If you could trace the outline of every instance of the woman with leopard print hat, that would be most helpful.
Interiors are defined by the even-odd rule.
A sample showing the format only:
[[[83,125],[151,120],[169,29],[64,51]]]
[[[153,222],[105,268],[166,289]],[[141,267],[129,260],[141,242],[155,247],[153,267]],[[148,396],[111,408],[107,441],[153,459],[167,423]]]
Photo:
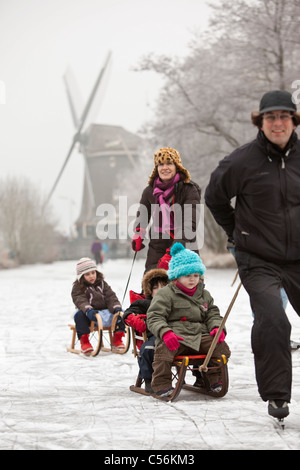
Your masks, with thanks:
[[[196,237],[197,224],[199,219],[201,191],[198,185],[192,181],[189,171],[183,166],[179,152],[171,147],[163,147],[154,153],[154,168],[148,182],[148,186],[144,189],[140,200],[140,204],[134,226],[134,235],[132,241],[132,249],[137,252],[145,248],[143,242],[145,238],[147,228],[149,228],[149,243],[147,257],[145,265],[145,271],[155,268],[158,262],[175,242],[180,242],[194,251],[198,252]]]

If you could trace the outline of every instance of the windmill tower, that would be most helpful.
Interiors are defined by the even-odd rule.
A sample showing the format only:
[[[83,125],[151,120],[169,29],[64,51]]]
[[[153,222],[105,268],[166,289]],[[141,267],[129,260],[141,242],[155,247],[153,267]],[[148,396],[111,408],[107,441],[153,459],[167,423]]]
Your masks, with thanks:
[[[113,192],[118,180],[128,168],[135,168],[139,157],[139,149],[141,142],[140,138],[119,126],[91,124],[86,132],[86,141],[81,146],[85,155],[86,168],[81,211],[76,223],[78,234],[83,238],[95,236],[95,228],[97,223],[96,214],[97,207],[101,204],[115,204]]]
[[[71,88],[66,76],[64,78],[68,100],[75,129],[75,133],[63,165],[48,196],[46,203],[49,202],[70,159],[77,145],[84,159],[85,164],[83,197],[80,214],[75,224],[77,228],[79,242],[85,239],[87,245],[96,235],[96,210],[99,205],[105,203],[113,204],[113,189],[116,182],[125,169],[135,168],[139,155],[139,147],[142,139],[119,126],[96,124],[88,124],[92,108],[98,96],[111,59],[111,53],[109,52],[100,71],[93,88],[80,116],[77,115],[74,96],[72,96]]]

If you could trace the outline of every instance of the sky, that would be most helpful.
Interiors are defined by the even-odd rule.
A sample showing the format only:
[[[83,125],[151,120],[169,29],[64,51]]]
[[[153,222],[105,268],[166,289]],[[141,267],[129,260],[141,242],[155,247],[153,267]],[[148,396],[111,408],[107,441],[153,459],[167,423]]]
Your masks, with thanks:
[[[70,69],[78,85],[78,101],[85,103],[107,55],[111,50],[112,60],[101,93],[101,102],[98,112],[88,119],[87,124],[93,123],[119,125],[132,132],[137,132],[146,121],[152,117],[162,83],[161,78],[152,72],[137,72],[133,70],[143,56],[149,53],[185,56],[194,31],[203,31],[208,26],[209,8],[204,0],[0,0],[0,179],[9,176],[28,177],[45,196],[49,193],[62,166],[75,133],[62,76]],[[51,201],[55,215],[59,218],[61,230],[67,232],[79,213],[83,180],[83,163],[81,154],[75,149]]]

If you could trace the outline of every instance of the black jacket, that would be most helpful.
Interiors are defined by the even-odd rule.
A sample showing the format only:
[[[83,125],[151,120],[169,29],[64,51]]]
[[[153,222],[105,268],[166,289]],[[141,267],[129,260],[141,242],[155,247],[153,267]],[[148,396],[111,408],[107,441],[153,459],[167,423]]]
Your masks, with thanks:
[[[217,222],[226,232],[229,238],[233,238],[237,249],[252,253],[266,260],[277,262],[300,260],[300,141],[294,131],[287,146],[283,150],[269,142],[261,130],[255,140],[237,149],[221,161],[211,176],[210,181],[205,193],[205,201]],[[236,196],[235,207],[230,202]]]
[[[126,319],[130,314],[139,315],[146,315],[152,300],[152,297],[149,296],[143,299],[139,299],[131,303],[131,305],[125,310],[123,315],[123,319],[126,324]],[[153,335],[147,328],[146,330],[146,334],[148,339]]]

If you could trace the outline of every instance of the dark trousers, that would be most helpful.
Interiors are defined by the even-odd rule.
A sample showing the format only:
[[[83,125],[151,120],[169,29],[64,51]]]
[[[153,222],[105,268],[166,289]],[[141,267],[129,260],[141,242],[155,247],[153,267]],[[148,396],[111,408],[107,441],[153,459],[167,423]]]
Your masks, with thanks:
[[[82,335],[88,334],[90,333],[90,329],[89,328],[91,324],[91,322],[87,316],[80,310],[78,310],[75,315],[74,317],[74,321],[76,326],[76,330],[78,339],[80,339]],[[116,327],[115,332],[125,332],[125,325],[123,320],[121,316],[119,316],[117,321],[116,323]]]
[[[290,342],[291,325],[284,310],[280,290],[283,287],[291,304],[298,315],[300,315],[300,261],[281,264],[268,262],[248,253],[237,250],[235,255],[242,283],[249,295],[251,306],[254,313],[254,322],[251,336],[252,348],[254,355],[256,378],[260,395],[264,401],[272,399],[282,399],[289,402],[291,398],[292,370],[292,364]]]
[[[153,370],[152,365],[154,357],[155,343],[156,338],[157,337],[153,336],[151,338],[143,343],[140,350],[140,357],[138,358],[139,370],[139,377],[143,378],[144,379],[150,379],[151,381]]]

